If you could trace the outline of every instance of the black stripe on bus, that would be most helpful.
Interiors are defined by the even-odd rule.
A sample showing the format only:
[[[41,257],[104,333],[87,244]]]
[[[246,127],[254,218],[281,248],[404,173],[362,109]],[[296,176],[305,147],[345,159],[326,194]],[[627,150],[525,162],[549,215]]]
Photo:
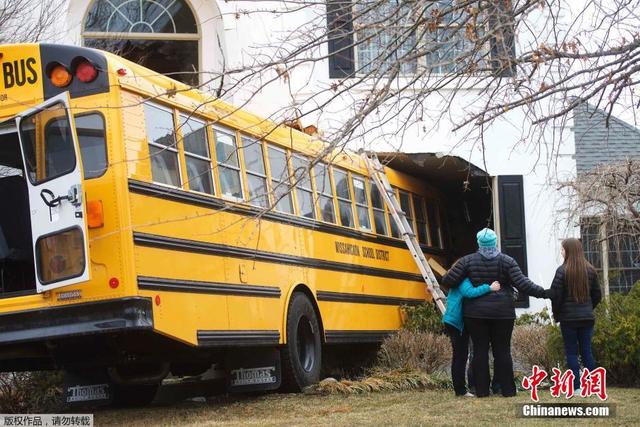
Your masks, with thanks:
[[[205,347],[220,347],[243,346],[279,345],[280,335],[277,330],[197,330],[198,345]]]
[[[281,297],[281,292],[279,288],[275,287],[252,285],[234,284],[176,279],[172,279],[155,277],[138,276],[138,288],[146,290],[194,293],[206,294],[229,295],[252,297],[277,298]]]
[[[330,261],[271,252],[213,243],[135,232],[133,234],[135,244],[142,246],[164,249],[207,254],[228,257],[283,264],[358,274],[419,282],[424,281],[421,275],[405,272]]]
[[[255,216],[259,214],[265,219],[276,222],[300,227],[316,231],[347,237],[398,248],[407,249],[405,242],[401,240],[383,236],[368,235],[351,229],[332,224],[316,221],[306,218],[292,216],[272,211],[264,212],[259,208],[251,206],[245,206],[241,207],[229,204],[219,199],[178,189],[141,181],[129,179],[129,190],[134,193],[218,210],[225,210],[232,213],[248,216]],[[431,248],[421,244],[421,248],[424,253],[440,255],[445,254],[442,249]]]
[[[383,296],[362,294],[344,293],[325,291],[317,291],[317,297],[318,301],[342,302],[349,303],[375,304],[380,305],[392,305],[396,306],[403,305],[418,305],[424,303],[425,299],[419,299]]]
[[[327,330],[325,333],[325,339],[327,344],[359,343],[378,343],[383,341],[384,339],[397,332],[396,330],[359,331],[355,330]]]

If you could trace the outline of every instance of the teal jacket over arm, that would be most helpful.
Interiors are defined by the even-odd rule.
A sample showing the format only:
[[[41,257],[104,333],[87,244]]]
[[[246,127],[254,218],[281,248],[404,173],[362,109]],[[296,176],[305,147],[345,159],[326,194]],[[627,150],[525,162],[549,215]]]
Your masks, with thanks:
[[[490,285],[486,284],[483,284],[477,287],[474,287],[469,279],[465,278],[458,288],[451,288],[447,296],[447,307],[443,317],[443,322],[453,326],[459,330],[462,333],[464,327],[463,316],[463,298],[477,298],[491,292]]]

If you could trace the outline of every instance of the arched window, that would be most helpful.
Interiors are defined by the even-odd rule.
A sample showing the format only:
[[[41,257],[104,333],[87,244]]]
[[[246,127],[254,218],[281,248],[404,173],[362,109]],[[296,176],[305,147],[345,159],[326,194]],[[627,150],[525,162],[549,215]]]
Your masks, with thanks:
[[[191,9],[185,0],[95,0],[89,9],[84,22],[83,35],[84,45],[113,52],[156,71],[191,85],[197,85],[199,80],[199,37],[198,27]]]

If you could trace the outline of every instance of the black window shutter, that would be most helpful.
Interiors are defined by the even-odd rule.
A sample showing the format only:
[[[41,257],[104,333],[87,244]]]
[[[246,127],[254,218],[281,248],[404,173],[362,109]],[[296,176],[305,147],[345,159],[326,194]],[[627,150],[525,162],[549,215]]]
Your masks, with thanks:
[[[526,244],[526,232],[523,187],[523,177],[520,175],[506,175],[498,177],[499,210],[500,222],[500,231],[501,251],[510,256],[516,261],[525,275],[528,275]],[[529,297],[521,292],[518,296],[516,303],[516,307],[523,308],[529,307]]]
[[[329,56],[329,78],[344,78],[352,76],[355,72],[354,49],[353,44],[354,40],[352,16],[352,5],[350,1],[333,1],[329,0],[327,4],[328,52]]]
[[[515,44],[515,23],[512,11],[512,5],[510,0],[491,0],[489,25],[494,29],[494,33],[490,40],[492,67],[498,76],[503,77],[507,77],[514,76],[516,72],[515,59],[516,55]]]

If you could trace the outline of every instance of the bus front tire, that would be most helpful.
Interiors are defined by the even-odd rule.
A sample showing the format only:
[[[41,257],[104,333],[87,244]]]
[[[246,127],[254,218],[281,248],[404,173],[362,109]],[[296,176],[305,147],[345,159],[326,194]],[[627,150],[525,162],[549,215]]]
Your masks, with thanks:
[[[295,292],[292,296],[288,308],[286,329],[287,341],[281,352],[282,370],[282,390],[292,392],[302,391],[306,387],[319,381],[321,367],[322,349],[321,332],[317,315],[311,302],[307,296],[300,292]]]

